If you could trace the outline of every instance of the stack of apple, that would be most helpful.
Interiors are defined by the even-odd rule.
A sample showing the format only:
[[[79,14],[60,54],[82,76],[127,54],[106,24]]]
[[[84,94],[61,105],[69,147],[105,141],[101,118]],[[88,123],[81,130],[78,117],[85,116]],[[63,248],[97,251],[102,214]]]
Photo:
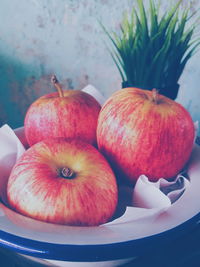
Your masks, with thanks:
[[[121,184],[128,183],[132,188],[141,174],[147,175],[151,181],[156,181],[162,177],[167,179],[172,178],[182,169],[188,160],[192,150],[194,138],[194,125],[190,115],[180,104],[161,95],[155,90],[151,91],[141,90],[137,88],[128,88],[115,92],[106,102],[102,108],[92,96],[79,90],[63,90],[55,77],[53,77],[53,82],[58,91],[38,98],[29,108],[25,118],[25,134],[30,147],[17,162],[13,168],[8,181],[7,192],[8,202],[11,208],[22,214],[42,221],[60,224],[92,226],[108,222],[115,214],[118,202],[118,188]]]

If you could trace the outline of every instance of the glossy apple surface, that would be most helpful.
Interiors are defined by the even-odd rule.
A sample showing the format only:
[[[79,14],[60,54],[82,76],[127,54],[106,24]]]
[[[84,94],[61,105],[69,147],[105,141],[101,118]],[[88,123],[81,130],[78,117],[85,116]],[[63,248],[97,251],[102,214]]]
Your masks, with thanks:
[[[116,208],[118,197],[118,191],[115,177],[113,171],[104,157],[100,154],[98,150],[91,145],[78,140],[67,141],[62,138],[51,138],[34,145],[25,152],[14,167],[8,181],[7,192],[8,202],[11,208],[22,214],[42,221],[60,224],[74,225],[93,226],[105,223],[112,218]]]
[[[127,88],[115,92],[107,101],[102,108],[99,117],[97,129],[97,141],[100,151],[104,154],[119,177],[124,178],[132,183],[136,181],[141,174],[147,175],[151,181],[155,181],[162,177],[165,178],[171,178],[181,171],[188,160],[192,150],[194,138],[194,125],[190,115],[184,107],[176,102],[168,98],[158,94],[155,90],[151,91],[143,90],[135,88]]]
[[[99,113],[101,107],[99,103],[95,99],[95,98],[88,94],[79,90],[67,90],[63,92],[63,97],[59,96],[58,92],[54,92],[41,97],[31,104],[26,114],[24,123],[25,133],[26,138],[30,146],[38,142],[50,137],[55,137],[76,138],[87,142],[92,144],[96,144],[96,133],[97,121]]]

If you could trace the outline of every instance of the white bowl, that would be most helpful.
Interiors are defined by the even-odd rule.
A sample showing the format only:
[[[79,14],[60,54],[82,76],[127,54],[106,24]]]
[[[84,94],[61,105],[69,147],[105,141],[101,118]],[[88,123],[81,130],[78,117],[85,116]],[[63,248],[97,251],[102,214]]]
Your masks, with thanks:
[[[96,266],[117,266],[143,254],[153,248],[159,247],[168,242],[170,242],[184,233],[199,223],[200,217],[200,203],[199,199],[200,177],[200,146],[195,146],[189,163],[193,166],[188,174],[190,178],[191,185],[177,201],[166,211],[153,220],[146,221],[140,220],[134,222],[116,223],[94,227],[78,227],[57,225],[41,222],[21,215],[9,209],[0,202],[0,244],[31,260],[38,261],[48,265],[53,264],[57,266]],[[24,145],[26,143],[24,138],[23,129],[18,129],[16,133],[23,141]]]

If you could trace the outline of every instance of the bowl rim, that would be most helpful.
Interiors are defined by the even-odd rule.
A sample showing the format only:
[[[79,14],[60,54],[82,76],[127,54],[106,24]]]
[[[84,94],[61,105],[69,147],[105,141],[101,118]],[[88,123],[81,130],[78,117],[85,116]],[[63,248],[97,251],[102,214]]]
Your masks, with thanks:
[[[113,260],[122,259],[141,256],[146,251],[151,249],[155,250],[156,248],[168,243],[178,238],[193,228],[200,223],[200,212],[185,222],[173,228],[160,233],[154,235],[148,236],[138,239],[122,242],[103,244],[91,245],[83,244],[85,245],[58,244],[38,241],[29,239],[11,234],[0,230],[0,242],[3,247],[10,249],[18,253],[39,258],[50,260],[70,261],[81,262],[93,262]]]

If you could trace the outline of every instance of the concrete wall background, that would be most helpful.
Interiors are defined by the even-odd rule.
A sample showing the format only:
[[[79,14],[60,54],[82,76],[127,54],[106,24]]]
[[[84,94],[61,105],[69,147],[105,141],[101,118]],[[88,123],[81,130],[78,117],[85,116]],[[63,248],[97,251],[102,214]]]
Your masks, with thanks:
[[[30,103],[39,96],[52,90],[53,89],[50,83],[50,77],[54,72],[66,88],[80,89],[89,83],[97,87],[105,96],[109,96],[111,93],[120,88],[121,79],[117,70],[108,52],[105,47],[104,40],[109,44],[108,40],[99,25],[98,20],[102,21],[105,26],[113,30],[117,30],[124,10],[130,9],[135,0],[62,0],[15,0],[9,1],[5,0],[1,0],[0,15],[0,123],[7,123],[14,128],[23,125],[23,121],[25,113]],[[194,120],[200,120],[200,62],[198,53],[189,61],[183,74],[180,81],[181,88],[178,96],[177,101],[183,104],[191,113]],[[192,8],[196,9],[200,7],[199,1],[188,1],[184,0],[182,4],[182,8],[188,2],[192,3]],[[162,2],[163,7],[166,2]]]

